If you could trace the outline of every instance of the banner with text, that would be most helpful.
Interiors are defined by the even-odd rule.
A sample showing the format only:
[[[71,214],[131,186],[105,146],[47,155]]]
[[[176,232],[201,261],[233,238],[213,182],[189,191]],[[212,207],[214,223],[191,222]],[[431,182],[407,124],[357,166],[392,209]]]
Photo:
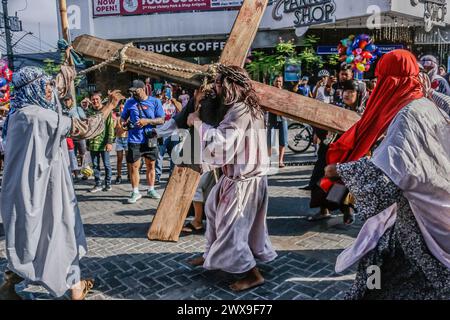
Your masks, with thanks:
[[[195,11],[217,10],[224,9],[238,9],[242,4],[242,0],[93,0],[93,10],[94,16],[117,15],[135,15],[170,12]]]

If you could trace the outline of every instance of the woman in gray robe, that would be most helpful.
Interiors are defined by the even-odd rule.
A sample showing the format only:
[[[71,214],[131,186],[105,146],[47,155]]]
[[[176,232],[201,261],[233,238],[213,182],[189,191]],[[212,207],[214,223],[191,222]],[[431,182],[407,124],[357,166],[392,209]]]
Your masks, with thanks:
[[[207,172],[215,168],[222,167],[223,175],[212,190],[205,205],[205,211],[207,219],[206,248],[204,255],[191,261],[192,265],[201,265],[208,270],[222,270],[229,273],[238,274],[245,273],[245,277],[229,286],[232,290],[241,291],[263,284],[265,280],[256,266],[256,260],[264,262],[272,261],[277,255],[273,248],[268,235],[266,220],[268,201],[267,173],[269,169],[270,161],[267,151],[267,137],[263,114],[258,104],[256,94],[246,73],[242,68],[219,66],[218,70],[219,74],[215,81],[215,90],[227,109],[225,116],[216,129],[203,123],[200,128],[202,139],[205,143],[202,148],[202,171]],[[189,125],[201,124],[199,113],[192,113],[187,121]]]
[[[105,118],[117,104],[122,97],[118,91],[110,92],[110,103],[97,116],[82,120],[64,116],[57,96],[67,90],[55,88],[55,82],[39,68],[26,66],[13,75],[15,98],[12,104],[13,108],[8,116],[6,130],[5,168],[0,199],[0,212],[3,220],[6,236],[6,250],[8,262],[4,283],[0,289],[1,298],[20,298],[15,292],[14,285],[24,280],[44,286],[53,295],[60,298],[68,289],[72,289],[72,299],[76,300],[83,299],[94,283],[90,280],[81,280],[80,275],[79,260],[88,252],[80,214],[70,172],[67,145],[65,139],[68,135],[81,139],[94,137],[103,131]],[[61,73],[56,83],[70,83],[71,78],[61,81]]]

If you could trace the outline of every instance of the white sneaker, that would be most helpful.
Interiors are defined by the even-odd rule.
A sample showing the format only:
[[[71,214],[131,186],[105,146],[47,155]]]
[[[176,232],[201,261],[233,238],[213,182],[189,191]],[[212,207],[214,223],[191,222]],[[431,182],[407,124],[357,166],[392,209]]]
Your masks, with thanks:
[[[128,198],[127,202],[130,204],[136,203],[138,200],[142,198],[142,194],[138,192],[136,193],[137,192],[132,192],[130,196],[130,198]]]
[[[88,191],[91,193],[95,193],[101,191],[102,191],[102,187],[100,186],[94,186],[93,188]]]

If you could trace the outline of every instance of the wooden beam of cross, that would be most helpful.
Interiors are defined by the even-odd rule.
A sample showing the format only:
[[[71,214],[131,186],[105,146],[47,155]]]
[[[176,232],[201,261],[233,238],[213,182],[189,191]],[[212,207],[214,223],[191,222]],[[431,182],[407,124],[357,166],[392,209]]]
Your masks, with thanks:
[[[191,87],[198,87],[202,80],[194,75],[208,71],[208,66],[201,66],[177,59],[131,47],[122,52],[122,60],[114,59],[124,47],[124,45],[85,35],[77,38],[73,44],[74,48],[87,57],[99,62],[114,60],[110,64],[121,69],[150,76],[160,76]],[[267,111],[334,132],[344,132],[354,124],[360,117],[354,112],[323,103],[319,101],[257,82],[253,82],[262,107]],[[180,234],[200,178],[199,173],[187,168],[175,167],[167,185],[148,233],[148,239],[153,240],[178,241]],[[252,43],[268,1],[264,0],[245,0],[240,10],[220,59],[223,64],[243,66],[248,51]]]

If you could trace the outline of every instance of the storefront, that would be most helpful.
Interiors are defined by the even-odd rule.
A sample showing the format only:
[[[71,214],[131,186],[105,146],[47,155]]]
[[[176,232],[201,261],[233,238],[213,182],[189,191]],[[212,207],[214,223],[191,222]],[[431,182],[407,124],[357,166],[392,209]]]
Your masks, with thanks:
[[[68,0],[68,12],[72,38],[82,34],[90,34],[103,38],[125,43],[132,40],[137,47],[202,64],[217,61],[236,17],[242,1],[237,0]],[[271,49],[278,43],[280,38],[287,40],[294,39],[295,44],[301,47],[304,37],[311,34],[321,38],[318,44],[321,54],[332,53],[332,47],[337,45],[340,40],[351,34],[367,33],[373,36],[378,44],[387,49],[402,47],[411,49],[424,48],[423,44],[416,46],[419,33],[429,34],[446,27],[450,23],[449,0],[360,0],[356,1],[340,0],[271,0],[261,21],[252,49]]]

